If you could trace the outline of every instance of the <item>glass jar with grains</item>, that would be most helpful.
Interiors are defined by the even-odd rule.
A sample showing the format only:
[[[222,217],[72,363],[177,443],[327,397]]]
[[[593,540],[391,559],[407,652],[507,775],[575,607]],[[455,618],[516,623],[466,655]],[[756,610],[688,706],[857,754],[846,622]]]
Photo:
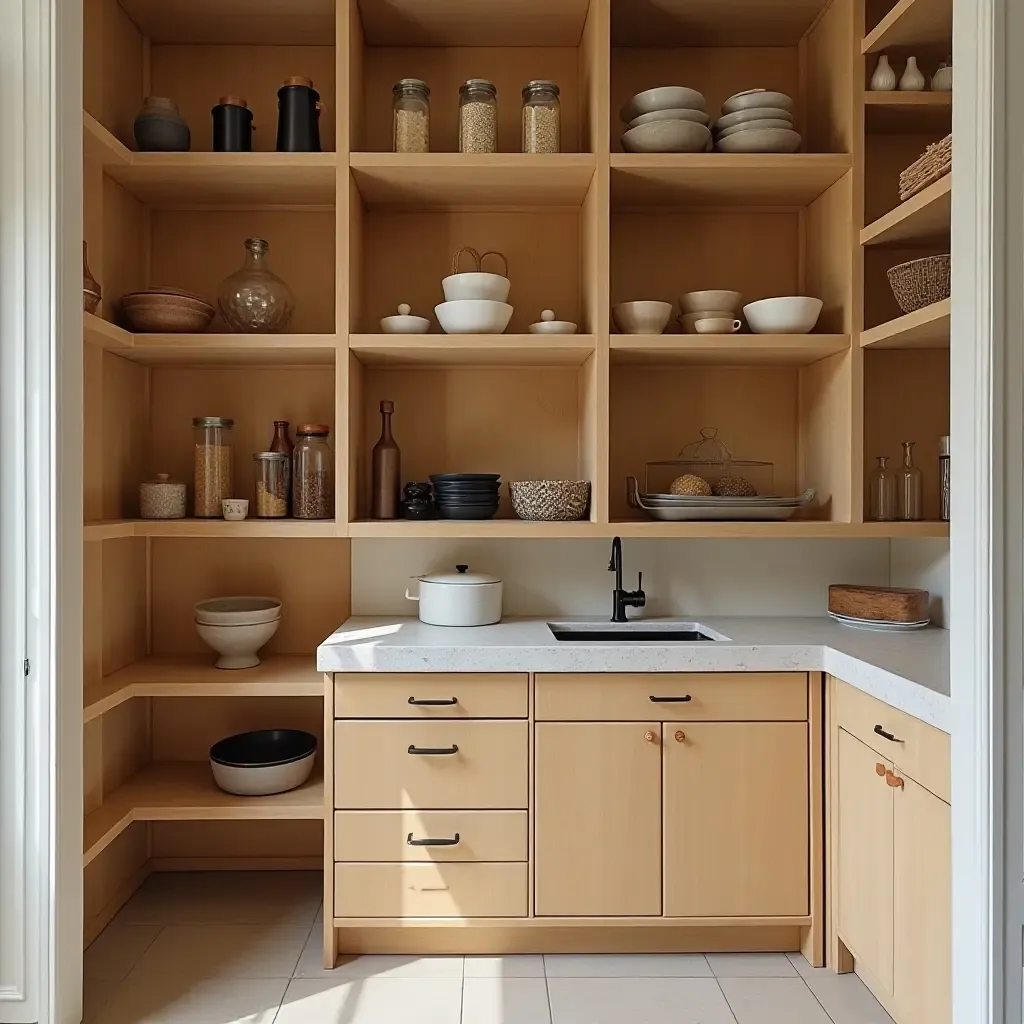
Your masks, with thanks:
[[[333,456],[327,441],[329,426],[321,424],[302,424],[298,429],[293,453],[292,478],[292,514],[297,519],[328,519],[334,517],[333,478]]]
[[[460,88],[459,129],[459,151],[465,153],[490,153],[497,152],[498,146],[496,87],[488,81],[480,79],[469,79]]]
[[[393,86],[393,151],[397,153],[429,153],[430,108],[429,101],[430,91],[425,82],[415,79],[402,79]]]
[[[522,92],[523,101],[522,114],[522,153],[558,153],[560,149],[560,113],[559,88],[555,82],[544,80],[535,80],[527,83]]]
[[[196,517],[209,518],[220,518],[222,514],[221,501],[233,497],[233,452],[230,435],[234,425],[233,419],[218,417],[197,417],[193,419],[194,437],[194,509]]]
[[[253,458],[255,466],[255,515],[259,518],[282,518],[288,516],[288,486],[290,471],[290,457],[285,453],[270,451],[254,453]]]

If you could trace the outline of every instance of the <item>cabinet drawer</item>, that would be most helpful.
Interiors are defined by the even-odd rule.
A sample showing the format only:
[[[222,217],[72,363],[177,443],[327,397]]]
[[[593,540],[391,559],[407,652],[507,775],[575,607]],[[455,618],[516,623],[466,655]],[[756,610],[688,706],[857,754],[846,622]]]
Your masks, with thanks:
[[[335,864],[334,912],[337,917],[398,918],[422,917],[465,918],[482,917],[525,917],[527,913],[527,865],[523,863],[408,863],[346,864]]]
[[[856,737],[884,758],[893,762],[899,772],[913,779],[946,802],[950,802],[950,744],[948,735],[889,705],[839,680],[835,686],[836,720],[838,726]],[[895,738],[890,740],[883,732]]]
[[[648,674],[537,674],[535,695],[537,720],[592,721],[648,721],[654,719],[665,721],[798,721],[807,719],[807,676],[803,673],[652,673]]]
[[[388,675],[368,674],[335,674],[335,717],[341,719],[354,718],[453,719],[472,718],[526,718],[528,713],[528,676],[524,674],[463,674],[415,673]]]
[[[526,861],[528,845],[527,813],[523,811],[339,811],[334,814],[334,860],[341,861],[395,862],[400,861]],[[422,840],[449,840],[440,845]]]
[[[528,784],[528,723],[507,721],[383,722],[345,721],[335,722],[335,806],[340,809],[527,809]],[[425,750],[445,753],[416,753]]]

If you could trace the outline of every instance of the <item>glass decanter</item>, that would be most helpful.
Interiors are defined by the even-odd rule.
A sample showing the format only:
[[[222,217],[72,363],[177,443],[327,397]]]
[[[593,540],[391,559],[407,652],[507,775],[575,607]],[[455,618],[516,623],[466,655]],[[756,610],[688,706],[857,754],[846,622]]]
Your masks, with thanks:
[[[871,474],[869,484],[870,518],[875,521],[893,521],[897,518],[898,495],[898,485],[896,473],[888,467],[888,456],[878,456],[877,465]]]
[[[249,238],[245,240],[246,258],[242,267],[223,281],[218,291],[218,308],[228,328],[236,333],[274,333],[282,331],[288,323],[294,310],[294,298],[287,284],[273,273],[267,265],[268,243],[260,238]]]

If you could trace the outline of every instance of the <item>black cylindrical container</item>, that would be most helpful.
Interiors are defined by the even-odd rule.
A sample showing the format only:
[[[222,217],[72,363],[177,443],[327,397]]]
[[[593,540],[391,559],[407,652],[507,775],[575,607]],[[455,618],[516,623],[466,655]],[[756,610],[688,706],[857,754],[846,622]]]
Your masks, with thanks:
[[[321,152],[319,132],[320,95],[313,87],[311,79],[300,77],[290,77],[278,91],[279,105],[278,128],[276,150],[282,152]]]
[[[244,98],[229,95],[221,97],[217,106],[212,108],[213,128],[213,151],[218,152],[252,152],[253,113],[248,108]]]

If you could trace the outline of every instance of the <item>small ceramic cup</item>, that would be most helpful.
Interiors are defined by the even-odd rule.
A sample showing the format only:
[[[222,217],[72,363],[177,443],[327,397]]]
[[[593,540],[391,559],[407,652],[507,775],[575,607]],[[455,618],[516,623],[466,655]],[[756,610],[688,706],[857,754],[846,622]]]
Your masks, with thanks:
[[[740,330],[742,323],[739,319],[721,318],[705,318],[696,320],[694,326],[697,334],[727,334],[734,333]]]
[[[248,499],[222,499],[222,510],[223,518],[228,521],[241,521],[247,518],[249,503]]]

